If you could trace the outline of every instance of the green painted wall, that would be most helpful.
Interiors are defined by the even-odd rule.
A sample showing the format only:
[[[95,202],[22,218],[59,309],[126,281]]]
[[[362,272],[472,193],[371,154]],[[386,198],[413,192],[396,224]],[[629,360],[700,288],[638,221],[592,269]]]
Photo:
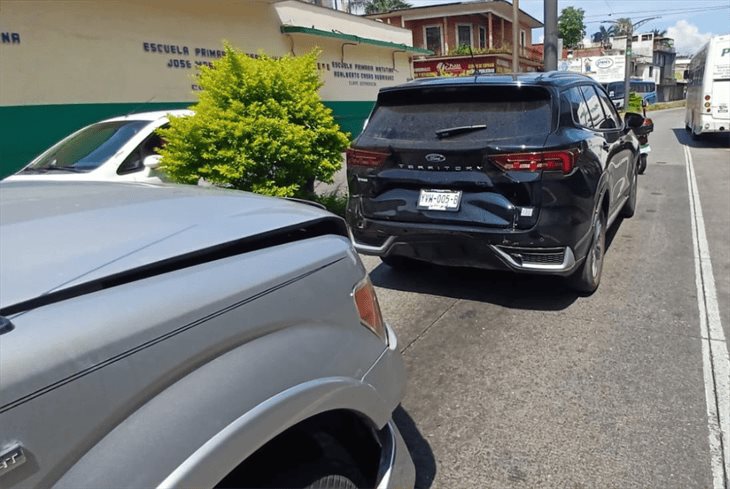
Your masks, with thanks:
[[[169,103],[141,103],[76,104],[23,106],[0,106],[0,178],[12,174],[54,143],[81,127],[100,120],[135,112],[187,108],[192,102]],[[360,133],[364,122],[373,106],[373,102],[336,102],[324,102],[332,110],[339,125],[354,138]]]

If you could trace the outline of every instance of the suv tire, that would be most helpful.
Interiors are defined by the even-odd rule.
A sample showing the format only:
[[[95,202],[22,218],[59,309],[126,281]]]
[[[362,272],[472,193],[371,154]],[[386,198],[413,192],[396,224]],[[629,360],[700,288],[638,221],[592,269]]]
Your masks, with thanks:
[[[634,170],[629,197],[625,203],[621,211],[621,216],[625,218],[630,218],[634,216],[636,210],[638,187],[638,172]]]
[[[605,252],[606,236],[606,219],[605,212],[599,210],[592,229],[592,233],[593,237],[587,254],[581,266],[574,274],[569,277],[569,284],[575,291],[583,295],[590,295],[597,289],[600,283]]]

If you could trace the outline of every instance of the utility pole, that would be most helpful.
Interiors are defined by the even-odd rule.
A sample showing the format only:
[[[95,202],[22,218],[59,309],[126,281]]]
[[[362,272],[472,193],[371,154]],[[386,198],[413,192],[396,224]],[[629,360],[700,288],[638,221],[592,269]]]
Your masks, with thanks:
[[[512,45],[513,43],[512,52],[512,71],[515,73],[519,72],[519,0],[513,0],[512,32]]]
[[[628,110],[630,91],[631,64],[632,52],[632,39],[634,30],[641,25],[645,24],[647,22],[660,18],[658,15],[654,17],[644,18],[628,26],[627,25],[625,54],[625,69],[624,92],[624,111]],[[618,21],[604,21],[601,23],[611,23],[618,25]]]
[[[545,32],[544,43],[544,57],[543,59],[545,71],[553,71],[557,70],[557,63],[561,53],[558,53],[558,0],[544,0],[544,28]]]

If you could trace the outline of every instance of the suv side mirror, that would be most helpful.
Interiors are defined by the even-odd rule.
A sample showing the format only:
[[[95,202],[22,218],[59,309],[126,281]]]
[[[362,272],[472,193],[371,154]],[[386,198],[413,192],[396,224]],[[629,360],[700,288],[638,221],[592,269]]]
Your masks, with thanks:
[[[143,166],[151,170],[158,168],[161,162],[162,156],[160,155],[150,155],[146,157],[145,157],[143,161]]]
[[[641,114],[629,112],[625,115],[624,119],[627,127],[631,129],[637,129],[643,125],[644,121],[644,117]]]

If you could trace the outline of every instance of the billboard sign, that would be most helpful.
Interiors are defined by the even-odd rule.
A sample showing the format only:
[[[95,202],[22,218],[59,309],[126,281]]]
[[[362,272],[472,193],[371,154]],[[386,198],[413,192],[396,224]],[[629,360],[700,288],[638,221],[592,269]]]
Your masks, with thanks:
[[[569,71],[584,74],[593,78],[597,81],[601,83],[623,80],[625,73],[625,58],[622,54],[617,56],[598,56],[578,57],[560,60],[559,69],[563,71]]]

